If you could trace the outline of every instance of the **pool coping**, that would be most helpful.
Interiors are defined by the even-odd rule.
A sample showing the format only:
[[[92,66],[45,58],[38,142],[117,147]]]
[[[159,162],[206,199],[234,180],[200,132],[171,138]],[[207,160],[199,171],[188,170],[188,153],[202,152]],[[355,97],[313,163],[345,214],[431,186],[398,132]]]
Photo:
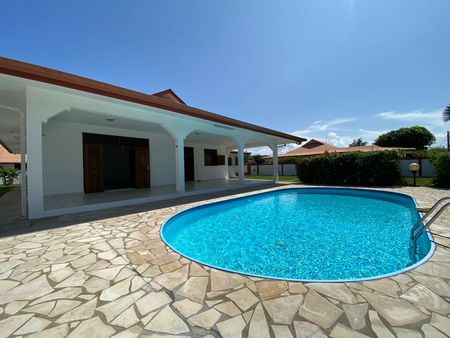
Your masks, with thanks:
[[[169,248],[183,257],[199,264],[222,271],[251,277],[262,278],[272,280],[294,282],[321,283],[340,283],[359,282],[377,280],[399,275],[415,269],[424,264],[433,256],[436,250],[436,245],[432,234],[428,229],[426,232],[430,241],[430,250],[421,260],[405,268],[386,274],[362,278],[332,280],[334,279],[305,279],[283,278],[247,273],[244,272],[212,265],[191,257],[181,252],[168,243],[163,233],[164,228],[169,221],[178,216],[194,209],[201,209],[213,205],[223,204],[230,201],[248,198],[249,196],[269,194],[278,191],[286,190],[286,191],[295,189],[298,190],[306,189],[327,190],[331,189],[338,190],[351,190],[358,191],[377,192],[385,194],[391,194],[404,196],[412,199],[417,210],[418,206],[416,198],[408,194],[390,191],[380,190],[373,188],[337,187],[330,186],[324,187],[316,186],[296,187],[292,186],[276,189],[272,189],[268,191],[247,193],[243,196],[233,197],[227,197],[218,201],[207,202],[200,205],[193,206],[175,213],[166,219],[161,225],[159,231],[159,235],[163,243],[169,247]],[[421,217],[423,217],[423,212],[417,211]]]

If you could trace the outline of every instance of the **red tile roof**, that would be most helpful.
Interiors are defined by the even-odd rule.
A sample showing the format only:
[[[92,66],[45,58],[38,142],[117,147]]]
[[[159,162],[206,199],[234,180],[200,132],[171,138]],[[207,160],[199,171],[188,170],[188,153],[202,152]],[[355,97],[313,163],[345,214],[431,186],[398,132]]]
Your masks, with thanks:
[[[2,146],[0,144],[0,164],[19,163],[21,163],[21,155],[19,154],[13,154],[11,153]]]

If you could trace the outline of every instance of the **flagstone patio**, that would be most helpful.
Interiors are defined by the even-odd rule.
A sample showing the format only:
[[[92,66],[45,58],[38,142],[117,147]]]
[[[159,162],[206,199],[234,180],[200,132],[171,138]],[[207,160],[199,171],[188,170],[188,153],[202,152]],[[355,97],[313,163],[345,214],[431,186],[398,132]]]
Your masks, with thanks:
[[[44,224],[55,228],[0,239],[0,337],[140,337],[328,337],[340,338],[363,337],[447,337],[450,332],[450,250],[439,247],[431,259],[415,270],[392,277],[373,281],[348,283],[297,283],[268,280],[223,272],[194,263],[172,251],[162,241],[159,234],[160,226],[168,217],[181,210],[210,201],[212,199],[146,211],[139,208],[128,208],[129,214],[112,217],[108,212],[68,216],[38,222],[34,231]],[[440,197],[449,195],[450,191],[419,187],[388,189],[413,195],[421,207],[429,206]],[[446,213],[433,227],[434,232],[450,235],[450,213]],[[62,227],[70,221],[74,224]]]

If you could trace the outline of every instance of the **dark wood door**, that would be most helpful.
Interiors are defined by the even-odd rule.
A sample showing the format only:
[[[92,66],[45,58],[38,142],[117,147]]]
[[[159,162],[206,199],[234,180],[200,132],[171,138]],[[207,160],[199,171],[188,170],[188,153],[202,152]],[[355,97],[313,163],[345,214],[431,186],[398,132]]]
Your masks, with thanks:
[[[195,180],[195,176],[194,169],[195,168],[194,163],[194,148],[190,147],[184,147],[184,159],[185,177],[185,181],[193,181]]]
[[[150,178],[149,155],[149,147],[139,147],[135,149],[135,188],[150,188]]]
[[[86,193],[100,192],[104,191],[104,169],[103,144],[90,144],[84,143],[84,189]]]

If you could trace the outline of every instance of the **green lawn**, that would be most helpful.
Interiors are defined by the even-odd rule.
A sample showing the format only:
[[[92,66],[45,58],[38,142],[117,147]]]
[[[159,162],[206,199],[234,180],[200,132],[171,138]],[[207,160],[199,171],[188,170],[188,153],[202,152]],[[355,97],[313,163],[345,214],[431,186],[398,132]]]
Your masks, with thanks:
[[[279,176],[279,181],[285,182],[289,182],[298,183],[299,181],[297,176]],[[268,176],[262,175],[248,175],[244,177],[247,179],[257,179],[272,180],[272,176],[266,175]]]
[[[433,178],[429,177],[416,177],[416,186],[421,186],[428,187],[432,186],[433,180]],[[413,177],[403,177],[404,185],[409,186],[413,186]]]
[[[15,186],[0,186],[0,196],[1,196],[13,188]]]

